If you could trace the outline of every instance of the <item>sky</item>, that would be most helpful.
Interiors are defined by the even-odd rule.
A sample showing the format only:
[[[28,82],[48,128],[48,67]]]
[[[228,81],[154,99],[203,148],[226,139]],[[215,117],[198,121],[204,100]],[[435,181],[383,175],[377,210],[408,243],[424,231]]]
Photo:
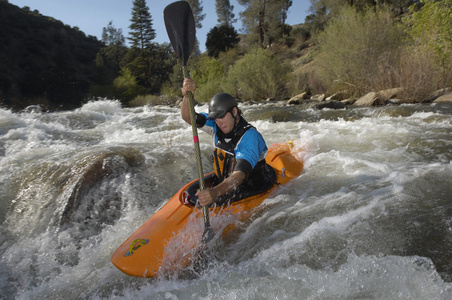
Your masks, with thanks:
[[[122,29],[123,36],[127,38],[129,31],[133,0],[8,0],[10,4],[20,7],[28,6],[32,10],[38,10],[40,14],[52,17],[72,27],[76,26],[87,35],[96,36],[100,41],[103,28],[107,26],[110,20],[116,29]],[[156,33],[156,37],[153,41],[160,44],[169,41],[166,31],[163,18],[163,11],[166,6],[176,0],[146,0],[153,22],[153,27]],[[199,40],[201,53],[205,51],[205,43],[207,34],[213,27],[217,25],[217,17],[215,9],[215,0],[202,0],[203,12],[206,16],[202,23],[202,28],[197,30],[197,39]],[[292,0],[293,3],[289,10],[286,24],[293,25],[304,23],[310,4],[310,0]],[[239,34],[241,32],[242,25],[239,17],[239,12],[245,9],[238,4],[236,0],[230,0],[230,4],[234,6],[234,13],[237,21],[234,25]]]

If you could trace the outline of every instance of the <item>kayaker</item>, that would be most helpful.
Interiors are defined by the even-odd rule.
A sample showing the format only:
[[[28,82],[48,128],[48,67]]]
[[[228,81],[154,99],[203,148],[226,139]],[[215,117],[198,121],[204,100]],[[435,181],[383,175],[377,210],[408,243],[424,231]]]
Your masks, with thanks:
[[[207,182],[205,191],[199,191],[197,185],[188,190],[187,199],[193,206],[198,199],[198,205],[205,206],[215,204],[220,205],[242,199],[266,191],[274,185],[276,180],[275,171],[264,161],[267,153],[267,146],[261,134],[243,118],[236,100],[232,95],[225,93],[220,93],[213,96],[209,103],[209,113],[196,113],[196,124],[199,129],[211,135],[214,143],[213,164],[215,176],[210,181],[210,187]],[[186,78],[183,83],[182,92],[184,96],[181,106],[181,118],[191,125],[187,91],[194,93],[196,89],[196,84],[192,79]]]

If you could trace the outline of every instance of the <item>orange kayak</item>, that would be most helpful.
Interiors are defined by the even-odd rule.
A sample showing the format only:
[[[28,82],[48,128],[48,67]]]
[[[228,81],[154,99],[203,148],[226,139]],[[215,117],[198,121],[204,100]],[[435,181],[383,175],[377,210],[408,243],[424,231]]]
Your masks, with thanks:
[[[128,275],[140,277],[156,277],[160,275],[170,275],[182,270],[189,265],[197,249],[201,246],[204,223],[201,209],[188,205],[183,204],[183,194],[196,179],[181,188],[170,200],[141,226],[115,251],[111,258],[112,263],[120,270]],[[301,174],[303,167],[303,163],[295,158],[292,152],[294,147],[292,142],[285,142],[271,145],[266,156],[266,162],[275,169],[277,176],[277,184],[267,191],[227,205],[209,209],[211,227],[215,233],[225,235],[239,222],[246,219],[254,208],[261,204],[269,195],[277,189],[279,185],[284,185]]]

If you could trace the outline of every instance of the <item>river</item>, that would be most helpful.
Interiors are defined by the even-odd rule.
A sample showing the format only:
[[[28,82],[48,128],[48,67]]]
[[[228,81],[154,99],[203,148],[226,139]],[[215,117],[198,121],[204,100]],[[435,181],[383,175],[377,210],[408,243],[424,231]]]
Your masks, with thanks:
[[[0,299],[452,299],[452,104],[423,104],[337,110],[301,110],[298,106],[284,107],[273,104],[241,106],[246,119],[260,130],[268,144],[293,139],[305,164],[303,174],[264,201],[261,210],[242,226],[237,237],[223,246],[204,273],[194,278],[179,277],[148,279],[127,276],[113,266],[109,258],[118,246],[187,182],[197,177],[196,167],[190,127],[181,120],[178,109],[167,107],[122,108],[118,101],[100,100],[87,103],[74,111],[44,112],[38,107],[30,107],[20,113],[0,108]],[[200,133],[201,151],[205,172],[210,171],[210,137]],[[196,109],[206,111],[206,105]]]

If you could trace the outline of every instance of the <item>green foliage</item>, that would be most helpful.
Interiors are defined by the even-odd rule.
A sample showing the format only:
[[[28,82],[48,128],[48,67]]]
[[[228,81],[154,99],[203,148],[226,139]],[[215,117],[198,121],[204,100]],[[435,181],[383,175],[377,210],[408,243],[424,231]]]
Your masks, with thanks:
[[[223,66],[221,62],[214,58],[210,58],[206,56],[202,56],[196,61],[194,69],[192,69],[191,76],[197,85],[196,95],[196,99],[200,102],[204,102],[209,100],[213,95],[217,93],[222,92],[221,87],[221,83],[224,75]]]
[[[449,86],[452,81],[452,12],[450,0],[427,1],[409,0],[361,1],[339,0],[311,0],[311,15],[307,16],[304,23],[293,27],[284,23],[292,0],[238,0],[246,9],[240,14],[244,27],[247,31],[239,45],[236,32],[232,34],[217,31],[220,26],[211,30],[207,47],[211,58],[199,54],[199,49],[192,56],[188,67],[198,85],[197,100],[206,101],[215,93],[226,91],[244,100],[260,100],[269,97],[281,98],[304,90],[330,93],[336,91],[347,91],[351,94],[361,94],[369,91],[401,86],[408,92],[403,96],[411,101],[425,100],[434,89]],[[88,37],[76,27],[72,28],[51,17],[46,17],[26,7],[22,9],[0,0],[0,95],[3,105],[20,109],[31,104],[42,104],[61,109],[78,107],[84,99],[98,96],[121,99],[128,104],[173,104],[181,95],[182,71],[169,45],[152,43],[155,33],[152,27],[152,19],[144,0],[135,0],[131,29],[136,31],[134,46],[127,48],[122,32],[109,23],[103,31],[103,43],[92,37]],[[217,0],[215,4],[223,10],[218,14],[220,25],[234,22],[229,0]],[[193,9],[198,29],[204,16],[200,0],[187,0]],[[412,3],[411,18],[405,18],[405,32],[401,28],[400,17]],[[296,60],[298,68],[293,73],[289,62]],[[143,16],[146,22],[138,21],[137,16]],[[262,46],[268,46],[266,50],[257,50]],[[411,40],[405,38],[407,31]]]
[[[285,85],[288,75],[291,71],[290,64],[282,63],[275,58],[271,56],[264,50],[258,49],[256,52],[247,54],[234,65],[230,67],[226,79],[222,85],[225,91],[230,93],[240,99],[245,100],[252,100],[256,101],[263,100],[270,97],[283,97],[285,93]]]
[[[202,1],[201,2],[198,0],[186,0],[189,4],[191,6],[194,17],[195,23],[197,28],[202,28],[202,21],[204,20],[205,16],[206,15],[201,12],[203,12]]]
[[[263,47],[269,45],[283,37],[285,33],[284,30],[285,29],[284,25],[287,18],[287,13],[293,2],[289,0],[238,0],[238,3],[245,7],[244,11],[240,12],[240,16],[242,20],[242,23],[248,34],[247,39],[250,43],[257,43]]]
[[[421,10],[415,12],[415,6],[411,7],[412,15],[412,23],[411,34],[417,45],[424,45],[427,51],[433,51],[436,57],[437,63],[440,68],[449,68],[452,58],[452,2],[449,0],[441,0],[436,2],[425,0],[421,0],[421,3],[424,4]]]
[[[169,44],[157,45],[159,44],[154,44],[150,47],[145,49],[131,48],[122,61],[124,66],[129,69],[136,78],[139,85],[148,89],[149,93],[156,94],[160,92],[160,89],[163,83],[167,81],[172,70],[173,66],[176,62],[175,56],[172,52]]]
[[[230,4],[230,0],[216,0],[216,6],[217,20],[220,26],[222,25],[231,26],[232,26],[232,24],[236,22],[236,19],[234,19],[235,16],[233,12],[234,6]]]
[[[107,27],[104,27],[102,33],[102,40],[105,44],[106,45],[125,46],[125,39],[122,33],[122,29],[116,29],[113,25],[112,21],[110,21]]]
[[[357,94],[382,88],[390,88],[391,83],[381,81],[389,76],[392,68],[397,66],[402,48],[404,32],[402,27],[394,23],[389,11],[382,9],[367,9],[357,13],[354,8],[346,7],[340,12],[340,17],[333,19],[319,36],[320,53],[318,57],[319,65],[323,72],[323,77],[327,85],[332,87],[330,92],[341,91],[347,91],[351,94]]]
[[[219,55],[218,60],[222,63],[224,70],[225,74],[229,70],[230,66],[234,65],[243,55],[241,53],[239,48],[237,47],[231,49],[226,52],[220,52]]]
[[[114,81],[114,87],[119,95],[121,95],[121,100],[126,101],[131,100],[137,96],[146,94],[146,89],[138,85],[137,80],[130,70],[126,68],[122,68],[120,72],[120,76],[117,77]]]
[[[107,85],[112,84],[113,80],[117,77],[120,69],[120,65],[122,60],[126,54],[128,50],[125,45],[125,40],[121,29],[116,29],[110,21],[107,27],[103,28],[102,40],[106,46],[101,49],[97,54],[96,59],[96,65],[98,69],[99,75],[99,80],[102,84]],[[104,96],[102,95],[95,95],[98,96]]]
[[[209,56],[213,57],[218,58],[220,52],[225,52],[234,47],[238,44],[240,40],[236,31],[233,26],[223,25],[218,27],[216,26],[211,29],[207,35],[206,45],[207,51]]]
[[[129,33],[131,37],[129,39],[132,43],[132,48],[138,48],[143,49],[151,47],[152,41],[156,37],[155,31],[153,28],[152,17],[146,4],[146,0],[134,0],[133,3],[131,23],[132,24],[128,27],[132,30]]]
[[[294,45],[296,45],[301,50],[306,41],[307,41],[311,38],[311,34],[309,28],[306,24],[301,24],[303,25],[295,26],[297,27],[294,26],[290,33],[290,37],[294,40]]]
[[[95,64],[96,56],[102,46],[101,42],[92,37],[88,37],[83,33],[54,19],[40,15],[37,11],[27,11],[1,0],[0,5],[0,88],[2,92],[3,105],[19,109],[32,104],[44,104],[51,108],[65,109],[78,107],[81,101],[89,96],[90,85],[97,83],[98,75]]]

